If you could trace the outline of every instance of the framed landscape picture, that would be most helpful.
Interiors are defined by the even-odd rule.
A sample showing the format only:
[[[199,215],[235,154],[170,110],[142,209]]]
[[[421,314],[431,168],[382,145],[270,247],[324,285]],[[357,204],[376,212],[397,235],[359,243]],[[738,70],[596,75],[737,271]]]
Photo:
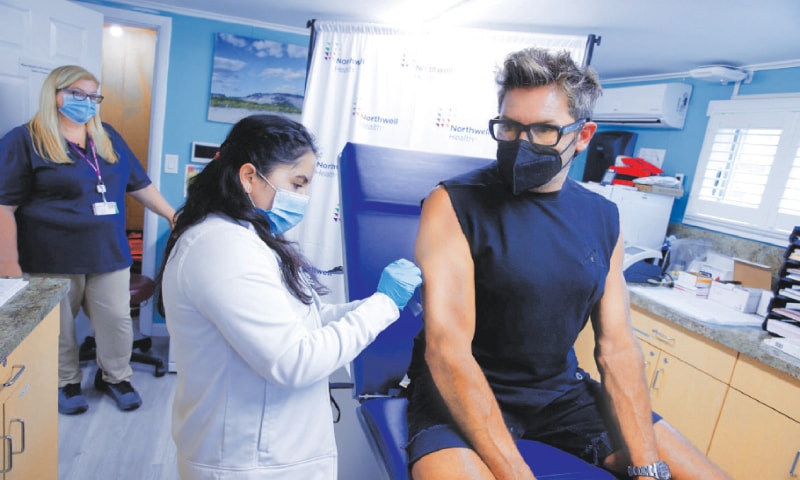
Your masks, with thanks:
[[[246,116],[258,113],[271,113],[284,115],[299,123],[303,104],[308,51],[308,46],[304,45],[251,38],[225,33],[216,33],[211,86],[208,113],[208,121],[235,123]]]

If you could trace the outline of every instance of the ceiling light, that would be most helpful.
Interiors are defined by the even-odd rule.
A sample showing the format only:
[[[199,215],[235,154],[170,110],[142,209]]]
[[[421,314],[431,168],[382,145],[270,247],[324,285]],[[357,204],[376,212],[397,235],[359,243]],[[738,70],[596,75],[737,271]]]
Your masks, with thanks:
[[[745,70],[738,67],[722,65],[713,65],[711,66],[705,66],[696,68],[689,71],[691,77],[697,79],[725,85],[730,82],[742,82],[749,83],[752,79],[752,71]]]
[[[111,36],[115,37],[119,37],[124,34],[123,33],[123,29],[118,25],[114,24],[109,27],[109,32]]]

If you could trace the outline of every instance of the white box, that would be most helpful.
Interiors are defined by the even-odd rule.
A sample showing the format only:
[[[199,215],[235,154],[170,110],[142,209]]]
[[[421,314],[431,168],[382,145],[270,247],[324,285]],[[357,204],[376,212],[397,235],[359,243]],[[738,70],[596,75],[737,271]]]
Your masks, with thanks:
[[[766,316],[769,304],[773,297],[773,292],[768,290],[761,290],[761,294],[759,302],[755,313],[762,316]]]
[[[707,298],[709,293],[712,282],[712,278],[708,275],[697,272],[692,272],[680,271],[674,283],[674,288],[679,291],[691,294],[701,298]]]
[[[744,313],[754,313],[758,306],[761,296],[762,289],[743,287],[733,284],[714,281],[709,292],[708,300],[714,301],[737,311]]]

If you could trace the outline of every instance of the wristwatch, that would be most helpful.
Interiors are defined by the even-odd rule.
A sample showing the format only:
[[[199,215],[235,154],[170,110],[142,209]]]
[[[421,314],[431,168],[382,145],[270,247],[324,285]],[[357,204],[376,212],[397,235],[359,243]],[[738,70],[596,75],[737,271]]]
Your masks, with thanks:
[[[628,466],[627,472],[630,477],[635,477],[639,476],[650,477],[660,480],[670,480],[672,477],[667,463],[663,461],[659,461],[652,464],[644,466]]]

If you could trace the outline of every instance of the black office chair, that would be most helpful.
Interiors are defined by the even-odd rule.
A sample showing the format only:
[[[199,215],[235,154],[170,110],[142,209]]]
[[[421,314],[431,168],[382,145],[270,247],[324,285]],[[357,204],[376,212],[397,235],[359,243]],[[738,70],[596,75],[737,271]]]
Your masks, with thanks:
[[[130,303],[132,317],[139,315],[140,305],[151,298],[154,293],[154,281],[150,278],[139,273],[131,272],[130,291],[131,296]],[[152,347],[152,340],[148,337],[144,337],[133,341],[133,351],[131,355],[131,362],[141,363],[154,366],[154,376],[159,377],[163,376],[167,372],[163,360],[155,356],[148,353]],[[79,361],[96,360],[96,343],[94,337],[88,335],[81,345],[79,351]]]

